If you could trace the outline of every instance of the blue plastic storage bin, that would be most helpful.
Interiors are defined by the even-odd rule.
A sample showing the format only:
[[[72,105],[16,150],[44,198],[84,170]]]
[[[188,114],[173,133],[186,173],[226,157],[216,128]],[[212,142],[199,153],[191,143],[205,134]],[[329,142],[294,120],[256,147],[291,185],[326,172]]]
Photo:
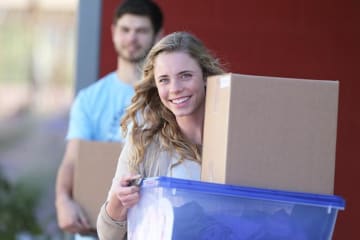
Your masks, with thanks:
[[[345,201],[339,196],[283,191],[210,183],[163,177],[144,179],[141,188],[141,198],[138,204],[129,210],[128,219],[128,239],[133,240],[208,240],[212,239],[221,240],[261,240],[320,240],[331,239],[338,211],[344,209]]]

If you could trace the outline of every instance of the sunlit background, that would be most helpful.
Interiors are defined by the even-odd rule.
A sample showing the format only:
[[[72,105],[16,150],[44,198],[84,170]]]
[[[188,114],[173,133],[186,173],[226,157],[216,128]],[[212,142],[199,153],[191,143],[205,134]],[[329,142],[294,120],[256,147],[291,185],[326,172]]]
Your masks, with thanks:
[[[57,167],[61,161],[65,145],[64,138],[67,126],[68,111],[74,95],[74,84],[77,8],[78,0],[0,0],[0,7],[0,239],[64,239],[57,226],[54,205],[54,186]]]

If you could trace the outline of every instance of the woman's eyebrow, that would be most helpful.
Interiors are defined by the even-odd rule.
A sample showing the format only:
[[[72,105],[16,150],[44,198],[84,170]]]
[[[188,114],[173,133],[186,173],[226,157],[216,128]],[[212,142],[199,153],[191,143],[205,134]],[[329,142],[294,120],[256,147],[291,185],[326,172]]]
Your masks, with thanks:
[[[183,70],[181,71],[176,74],[177,76],[185,73],[192,73],[195,71],[189,70]],[[163,75],[155,75],[155,79],[156,78],[168,77],[170,75],[166,74],[161,74]]]
[[[179,75],[186,73],[193,73],[193,71],[191,70],[182,70],[184,71],[180,71],[180,72],[176,74]]]
[[[168,77],[168,75],[166,74],[161,75],[155,76],[155,78],[157,78]]]

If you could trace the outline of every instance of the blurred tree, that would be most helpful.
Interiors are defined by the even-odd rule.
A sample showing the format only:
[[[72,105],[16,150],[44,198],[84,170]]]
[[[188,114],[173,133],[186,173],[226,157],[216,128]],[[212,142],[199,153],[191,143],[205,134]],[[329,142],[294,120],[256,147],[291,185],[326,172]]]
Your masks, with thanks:
[[[42,235],[42,230],[36,218],[35,211],[39,200],[40,192],[35,186],[30,186],[28,181],[23,180],[13,184],[8,181],[0,168],[0,239],[16,239],[16,236],[20,233],[26,233],[32,235]]]

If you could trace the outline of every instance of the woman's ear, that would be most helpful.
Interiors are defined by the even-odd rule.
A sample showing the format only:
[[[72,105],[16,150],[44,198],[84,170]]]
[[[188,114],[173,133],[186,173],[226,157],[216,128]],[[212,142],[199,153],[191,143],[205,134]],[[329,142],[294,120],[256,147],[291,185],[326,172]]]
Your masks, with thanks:
[[[203,72],[203,77],[204,85],[206,88],[207,84],[207,74]]]

